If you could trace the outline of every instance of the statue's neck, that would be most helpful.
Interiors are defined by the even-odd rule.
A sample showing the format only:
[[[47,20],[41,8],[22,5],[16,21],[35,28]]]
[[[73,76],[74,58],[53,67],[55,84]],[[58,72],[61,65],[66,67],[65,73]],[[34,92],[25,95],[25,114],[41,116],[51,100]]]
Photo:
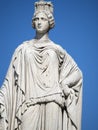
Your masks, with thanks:
[[[48,33],[42,34],[36,33],[35,39],[39,41],[42,41],[49,40]]]

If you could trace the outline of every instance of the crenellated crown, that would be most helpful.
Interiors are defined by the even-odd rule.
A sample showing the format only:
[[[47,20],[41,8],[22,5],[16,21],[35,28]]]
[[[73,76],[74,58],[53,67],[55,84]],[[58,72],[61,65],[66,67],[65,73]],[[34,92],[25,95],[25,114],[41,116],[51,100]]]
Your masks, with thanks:
[[[50,1],[48,2],[47,2],[43,0],[39,0],[38,2],[35,2],[35,13],[43,11],[45,11],[53,14],[53,5]]]

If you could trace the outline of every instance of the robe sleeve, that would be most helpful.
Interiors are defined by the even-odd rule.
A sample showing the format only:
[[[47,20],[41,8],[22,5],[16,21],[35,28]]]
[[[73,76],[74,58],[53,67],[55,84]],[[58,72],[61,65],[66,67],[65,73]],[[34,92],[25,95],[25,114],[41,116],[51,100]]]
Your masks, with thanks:
[[[13,78],[14,78],[13,68],[12,64],[15,57],[15,52],[14,54],[11,61],[8,71],[5,78],[2,86],[0,90],[0,118],[1,116],[0,123],[0,128],[1,126],[2,130],[6,130],[8,128],[8,124],[11,117],[10,118],[11,112],[12,108],[13,110],[14,104],[13,105],[15,98],[13,98],[13,93],[14,89],[13,85],[14,87],[14,82]]]
[[[0,89],[0,130],[12,130],[14,129],[15,117],[16,108],[17,100],[16,101],[17,95],[17,87],[16,82],[17,84],[17,79],[18,75],[16,74],[15,69],[14,63],[17,57],[19,57],[21,55],[20,52],[22,46],[19,46],[15,51],[13,55],[9,66],[8,71],[4,80],[3,84]]]
[[[82,73],[81,71],[71,56],[66,52],[65,53],[63,59],[63,61],[60,72],[60,81],[61,87],[65,97],[65,108],[67,115],[67,119],[68,123],[67,124],[68,128],[66,129],[71,130],[69,129],[73,130],[75,129],[76,130],[80,130],[81,128],[81,116],[82,100]],[[73,129],[72,127],[73,125]]]

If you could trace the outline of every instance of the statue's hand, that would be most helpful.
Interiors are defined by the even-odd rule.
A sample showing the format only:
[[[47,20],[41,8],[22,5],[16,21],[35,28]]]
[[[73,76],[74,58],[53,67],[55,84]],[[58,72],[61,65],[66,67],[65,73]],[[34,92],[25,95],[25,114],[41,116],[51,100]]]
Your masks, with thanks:
[[[66,97],[68,97],[68,96],[70,93],[70,87],[69,89],[68,85],[65,85],[62,89],[63,92]]]
[[[61,107],[65,107],[64,106],[65,101],[63,96],[61,95],[57,95],[55,98],[55,102],[61,106]]]

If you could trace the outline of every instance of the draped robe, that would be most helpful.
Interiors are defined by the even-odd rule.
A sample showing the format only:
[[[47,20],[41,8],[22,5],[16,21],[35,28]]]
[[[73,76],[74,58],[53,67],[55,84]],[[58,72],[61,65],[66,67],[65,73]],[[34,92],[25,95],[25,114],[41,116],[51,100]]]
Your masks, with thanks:
[[[3,84],[0,91],[0,130],[24,130],[27,128],[26,127],[30,130],[52,130],[52,125],[49,129],[48,126],[49,119],[52,123],[55,117],[55,121],[53,125],[60,123],[59,124],[58,128],[54,130],[80,130],[81,128],[81,116],[82,88],[82,74],[80,70],[75,62],[69,54],[60,46],[56,44],[51,41],[39,43],[36,43],[35,40],[31,40],[25,42],[18,47],[15,51],[12,58],[8,71]],[[68,93],[67,97],[63,90],[67,86]],[[48,113],[50,112],[51,116],[47,118],[45,118],[45,112]],[[38,122],[39,119],[41,123],[40,122],[37,129],[36,121],[38,124],[39,120]],[[28,126],[27,126],[23,127],[25,123],[22,122],[26,122]],[[56,117],[57,113],[59,113],[60,110],[60,112],[59,117]],[[55,106],[59,109],[56,113],[56,111]],[[38,115],[40,112],[40,115],[41,119],[40,120]],[[32,119],[31,123],[30,124],[31,117]],[[46,113],[46,117],[49,115],[47,114]],[[31,113],[35,113],[33,114],[31,116]],[[53,115],[52,116],[51,111],[53,114]],[[43,120],[47,120],[46,122]],[[42,124],[44,124],[43,126],[42,128]],[[55,127],[53,126],[53,130]],[[54,115],[53,119],[52,117]],[[26,117],[29,116],[29,118]],[[39,110],[40,107],[40,111]]]

